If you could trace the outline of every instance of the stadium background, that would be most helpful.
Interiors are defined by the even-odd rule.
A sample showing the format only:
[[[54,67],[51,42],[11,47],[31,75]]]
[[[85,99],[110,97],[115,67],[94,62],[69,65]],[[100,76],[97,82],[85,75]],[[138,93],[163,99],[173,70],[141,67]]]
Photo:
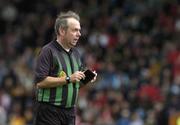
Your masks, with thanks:
[[[0,2],[0,125],[32,125],[33,97],[33,76],[34,61],[41,47],[52,39],[54,35],[53,30],[53,25],[58,12],[68,10],[74,10],[80,14],[82,27],[82,36],[79,42],[78,48],[89,68],[96,70],[98,73],[98,79],[96,83],[88,86],[81,89],[78,103],[77,120],[77,125],[180,125],[180,31],[180,0],[73,0],[2,0]]]

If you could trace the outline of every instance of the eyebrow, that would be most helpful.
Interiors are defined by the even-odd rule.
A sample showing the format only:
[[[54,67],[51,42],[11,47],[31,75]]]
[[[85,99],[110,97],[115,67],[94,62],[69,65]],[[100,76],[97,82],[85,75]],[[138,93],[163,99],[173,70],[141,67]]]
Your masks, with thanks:
[[[81,28],[71,28],[74,30],[79,30],[80,32]]]

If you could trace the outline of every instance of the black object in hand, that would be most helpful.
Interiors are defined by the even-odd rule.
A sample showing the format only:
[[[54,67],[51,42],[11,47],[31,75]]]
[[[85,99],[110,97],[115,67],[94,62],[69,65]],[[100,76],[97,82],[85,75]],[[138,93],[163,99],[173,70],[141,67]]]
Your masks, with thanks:
[[[84,73],[85,74],[85,78],[80,80],[83,84],[86,84],[92,80],[95,76],[95,75],[91,70],[87,69]]]

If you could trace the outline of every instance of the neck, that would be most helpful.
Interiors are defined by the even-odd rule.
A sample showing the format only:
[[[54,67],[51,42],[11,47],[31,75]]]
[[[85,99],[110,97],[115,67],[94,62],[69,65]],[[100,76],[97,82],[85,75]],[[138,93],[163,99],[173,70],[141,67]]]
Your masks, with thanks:
[[[63,40],[57,40],[59,39],[55,40],[63,47],[63,49],[67,51],[68,53],[70,50],[70,48],[65,44],[66,43],[61,41]]]

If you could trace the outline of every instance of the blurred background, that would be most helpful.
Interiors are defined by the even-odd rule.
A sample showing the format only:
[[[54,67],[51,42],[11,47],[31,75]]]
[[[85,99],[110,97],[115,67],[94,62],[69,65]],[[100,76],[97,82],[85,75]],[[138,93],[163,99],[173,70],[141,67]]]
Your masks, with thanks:
[[[29,0],[1,0],[0,3],[0,125],[32,125],[34,93],[33,88],[33,82],[34,76],[33,71],[37,55],[42,46],[46,44],[52,40],[54,36],[54,31],[53,27],[56,16],[60,11],[72,10],[78,12],[81,18],[82,36],[79,42],[78,48],[83,57],[88,68],[96,70],[98,74],[98,78],[96,82],[81,89],[78,102],[77,119],[77,125],[180,125],[180,0]]]

